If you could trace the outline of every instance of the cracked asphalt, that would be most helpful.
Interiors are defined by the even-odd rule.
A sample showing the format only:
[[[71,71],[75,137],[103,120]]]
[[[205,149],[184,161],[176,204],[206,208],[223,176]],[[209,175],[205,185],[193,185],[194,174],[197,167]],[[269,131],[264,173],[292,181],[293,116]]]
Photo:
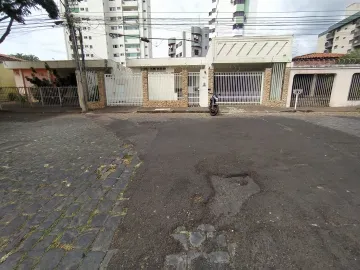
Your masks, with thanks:
[[[212,118],[206,115],[188,114],[90,114],[42,115],[0,114],[0,193],[0,269],[260,269],[360,269],[360,216],[359,205],[360,183],[360,118],[355,115],[285,114],[251,114],[223,115]]]

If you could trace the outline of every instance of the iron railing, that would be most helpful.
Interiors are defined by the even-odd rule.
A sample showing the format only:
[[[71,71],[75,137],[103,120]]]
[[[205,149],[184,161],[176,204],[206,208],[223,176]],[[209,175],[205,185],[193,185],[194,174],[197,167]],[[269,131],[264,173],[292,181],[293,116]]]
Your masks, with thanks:
[[[199,97],[200,77],[200,73],[198,72],[189,72],[188,75],[188,106],[191,107],[195,107],[199,106]]]
[[[297,107],[327,107],[329,106],[333,85],[335,74],[298,74],[294,76],[292,90],[298,89],[302,89],[303,93],[299,95]],[[296,98],[295,94],[292,93],[291,100],[291,107],[294,107]]]
[[[355,73],[352,78],[351,85],[349,91],[348,97],[348,101],[360,101],[360,73]]]
[[[49,106],[78,107],[79,103],[77,87],[0,87],[0,102],[10,104],[25,106]]]

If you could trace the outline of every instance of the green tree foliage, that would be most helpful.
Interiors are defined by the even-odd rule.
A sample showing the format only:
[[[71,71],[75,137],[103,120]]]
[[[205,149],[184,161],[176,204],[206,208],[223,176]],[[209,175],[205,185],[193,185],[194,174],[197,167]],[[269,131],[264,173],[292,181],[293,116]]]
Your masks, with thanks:
[[[350,64],[360,64],[360,50],[358,49],[353,51],[352,51],[348,53],[339,59],[339,63]]]
[[[45,9],[51,19],[55,19],[59,17],[59,10],[54,0],[0,0],[0,22],[5,21],[7,25],[3,34],[0,34],[0,43],[2,43],[10,33],[12,27],[14,22],[25,24],[25,17],[30,15],[33,10],[42,8]]]
[[[28,61],[40,61],[40,59],[36,56],[31,54],[27,55],[27,54],[18,53],[16,54],[11,54],[10,56],[21,59]]]

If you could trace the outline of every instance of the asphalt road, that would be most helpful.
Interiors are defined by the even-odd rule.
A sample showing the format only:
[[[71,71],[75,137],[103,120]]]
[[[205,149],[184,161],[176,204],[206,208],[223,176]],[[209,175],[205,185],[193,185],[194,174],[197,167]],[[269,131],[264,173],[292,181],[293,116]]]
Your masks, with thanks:
[[[139,116],[91,115],[93,119],[135,147],[143,163],[125,192],[127,213],[115,234],[111,248],[117,250],[109,265],[110,269],[360,269],[360,195],[360,128],[360,119],[356,117],[346,117],[303,115],[252,116],[244,117],[221,116],[214,118],[203,116],[177,116],[143,115]]]

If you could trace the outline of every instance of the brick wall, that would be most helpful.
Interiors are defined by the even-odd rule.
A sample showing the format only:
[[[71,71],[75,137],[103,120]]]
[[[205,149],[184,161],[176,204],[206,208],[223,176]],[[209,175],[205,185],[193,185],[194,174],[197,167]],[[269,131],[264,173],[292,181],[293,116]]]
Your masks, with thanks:
[[[212,95],[211,93],[214,93],[214,69],[209,68],[208,71],[208,90],[209,88],[208,93],[208,104],[210,103],[210,99]]]
[[[281,98],[280,100],[270,100],[271,82],[272,70],[271,68],[267,68],[266,70],[265,68],[264,83],[263,90],[262,105],[266,106],[277,107],[285,107],[286,105],[290,75],[290,68],[286,68],[284,74],[282,87]]]
[[[97,71],[97,76],[99,95],[99,101],[93,102],[87,102],[87,104],[88,108],[94,110],[94,109],[98,109],[105,108],[106,106],[106,93],[104,75],[105,75],[104,71]]]
[[[155,101],[157,100],[149,100],[148,85],[148,71],[142,71],[143,96],[143,107],[152,107],[165,108],[163,107],[169,108],[174,107],[172,108],[181,107],[188,107],[188,73],[187,69],[183,69],[181,72],[182,80],[181,79],[182,86],[182,90],[183,98],[180,100],[171,100],[167,101],[161,100]]]

